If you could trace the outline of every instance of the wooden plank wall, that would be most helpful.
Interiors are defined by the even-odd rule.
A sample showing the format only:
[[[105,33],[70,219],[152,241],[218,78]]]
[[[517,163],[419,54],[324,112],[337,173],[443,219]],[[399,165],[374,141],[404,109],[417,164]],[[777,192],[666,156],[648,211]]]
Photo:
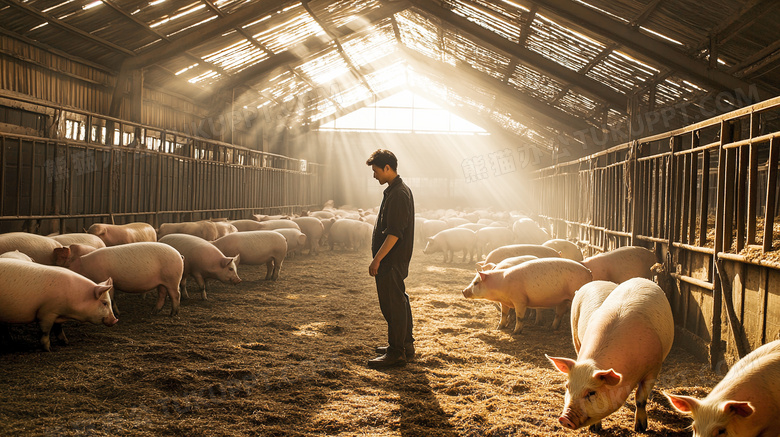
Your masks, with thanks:
[[[588,255],[631,244],[652,249],[665,267],[656,279],[669,296],[677,327],[677,340],[684,342],[714,367],[729,365],[762,344],[780,338],[780,239],[774,235],[778,190],[777,172],[780,149],[780,130],[776,121],[780,112],[779,97],[668,133],[640,139],[580,159],[539,170],[534,174],[537,212],[556,237],[576,240]]]

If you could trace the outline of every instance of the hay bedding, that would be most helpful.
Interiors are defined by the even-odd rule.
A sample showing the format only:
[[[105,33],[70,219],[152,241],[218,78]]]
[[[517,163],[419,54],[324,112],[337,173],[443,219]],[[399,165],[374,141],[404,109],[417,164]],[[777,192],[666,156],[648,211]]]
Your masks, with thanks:
[[[326,250],[317,257],[301,256],[285,261],[279,283],[264,282],[265,267],[241,266],[238,271],[244,282],[237,287],[211,283],[208,301],[201,301],[197,293],[183,302],[179,318],[149,314],[155,300],[127,294],[120,295],[121,320],[114,328],[72,323],[65,324],[70,346],[54,341],[52,354],[39,351],[35,327],[13,327],[14,338],[0,344],[0,434],[59,436],[259,435],[266,436],[551,436],[588,435],[588,431],[567,432],[556,423],[563,404],[564,377],[552,369],[543,354],[574,357],[568,321],[557,332],[529,323],[517,338],[496,329],[499,314],[491,302],[465,300],[459,292],[474,276],[470,264],[441,264],[441,254],[425,256],[417,248],[407,285],[415,316],[418,360],[402,369],[383,371],[368,370],[366,360],[373,357],[373,346],[385,344],[386,329],[377,302],[373,280],[367,274],[368,254]],[[659,385],[681,394],[704,395],[719,379],[685,351],[675,347],[667,360]],[[674,412],[658,391],[648,406],[651,435],[684,436],[690,420]],[[633,436],[633,401],[604,421],[606,436]]]

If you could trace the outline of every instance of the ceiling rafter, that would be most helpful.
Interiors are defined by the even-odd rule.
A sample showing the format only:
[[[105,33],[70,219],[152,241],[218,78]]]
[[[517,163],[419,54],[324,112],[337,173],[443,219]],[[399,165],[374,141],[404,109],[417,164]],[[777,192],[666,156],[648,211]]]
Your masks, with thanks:
[[[778,6],[777,0],[758,0],[751,6],[744,9],[732,17],[730,21],[726,21],[716,28],[712,32],[716,37],[718,44],[722,44],[727,42],[767,13],[773,8]]]
[[[303,6],[309,14],[331,39],[335,45],[338,52],[356,78],[365,85],[371,94],[376,95],[374,91],[363,75],[357,70],[354,64],[344,50],[338,39],[328,25],[318,17],[309,5],[310,1],[308,0],[301,0]]]
[[[636,18],[629,22],[629,26],[635,28],[640,26],[651,16],[664,0],[653,0],[645,6]]]
[[[478,40],[482,43],[510,57],[515,57],[523,64],[563,82],[572,84],[585,94],[597,100],[606,102],[617,110],[624,112],[626,104],[626,96],[618,92],[604,84],[593,79],[582,75],[568,68],[529,49],[520,46],[444,8],[423,0],[410,0],[412,4],[420,10],[437,18]]]
[[[437,61],[406,48],[402,48],[402,53],[413,66],[419,67],[428,72],[435,68],[438,74],[444,73],[451,83],[458,83],[458,77],[463,76],[488,89],[493,90],[496,94],[510,97],[531,116],[543,120],[544,124],[555,127],[562,131],[585,129],[589,128],[588,124],[583,120],[526,95],[520,91],[486,74],[477,71],[466,65],[461,65],[454,67],[441,61]]]
[[[575,23],[586,28],[591,32],[597,34],[651,59],[660,64],[669,66],[679,73],[705,85],[720,90],[736,90],[740,89],[748,92],[750,84],[740,79],[721,71],[711,69],[706,65],[671,46],[598,12],[571,0],[532,0],[550,13],[571,23]],[[759,94],[765,97],[769,95],[765,90],[759,89]]]
[[[42,20],[71,34],[81,37],[90,42],[109,49],[114,52],[122,54],[126,56],[135,56],[135,52],[126,48],[120,46],[98,36],[94,35],[70,25],[59,19],[49,14],[38,10],[29,5],[16,0],[0,0],[11,6],[20,10],[29,15]]]
[[[305,48],[305,50],[289,50],[276,54],[255,66],[249,67],[238,73],[222,83],[217,84],[218,89],[234,88],[268,74],[279,68],[285,68],[290,64],[304,60],[316,53],[329,47],[330,41],[324,41],[319,37],[313,36],[299,44],[299,48]],[[342,38],[363,31],[376,23],[389,17],[409,7],[406,2],[400,2],[391,6],[384,6],[363,15],[352,21],[363,23],[359,26],[345,25],[333,30],[335,38]]]

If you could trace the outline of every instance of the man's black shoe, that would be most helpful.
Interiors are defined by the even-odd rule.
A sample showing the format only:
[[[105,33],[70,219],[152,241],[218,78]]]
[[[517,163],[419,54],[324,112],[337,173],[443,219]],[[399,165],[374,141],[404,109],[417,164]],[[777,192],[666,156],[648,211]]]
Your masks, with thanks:
[[[413,344],[409,344],[405,346],[405,355],[407,360],[412,360],[414,357],[416,352]],[[388,350],[388,346],[380,346],[375,348],[375,352],[379,354],[386,354]]]
[[[368,366],[374,369],[378,369],[394,367],[400,367],[405,366],[406,360],[403,354],[389,354],[387,353],[376,358],[372,359],[368,361]]]

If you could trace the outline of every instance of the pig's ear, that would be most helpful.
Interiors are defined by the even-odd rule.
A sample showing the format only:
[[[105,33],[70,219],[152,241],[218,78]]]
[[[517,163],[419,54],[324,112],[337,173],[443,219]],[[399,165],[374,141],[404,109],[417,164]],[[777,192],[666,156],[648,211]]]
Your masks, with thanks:
[[[53,252],[53,261],[56,266],[67,267],[69,258],[71,253],[70,248],[66,246],[61,248],[55,248]]]
[[[108,279],[96,285],[94,289],[95,294],[95,298],[98,299],[105,293],[109,291],[113,286],[113,280],[109,277]]]
[[[233,258],[236,265],[239,265],[240,259],[240,255],[241,254],[237,255]]]
[[[479,271],[477,272],[479,276],[481,281],[485,281],[489,276],[489,274],[484,271]]]
[[[569,374],[572,369],[576,363],[574,360],[567,358],[555,357],[551,357],[545,354],[545,357],[549,359],[557,370],[565,374]]]
[[[724,413],[728,413],[735,414],[742,417],[748,417],[754,413],[754,408],[750,402],[730,401],[726,401],[722,406]]]
[[[594,378],[595,378],[603,382],[604,384],[612,386],[619,384],[622,378],[622,375],[616,372],[612,369],[602,371],[598,371],[594,373]]]
[[[684,413],[692,413],[697,410],[700,404],[699,400],[695,398],[687,396],[675,395],[663,392],[664,394],[669,400],[673,407],[677,410]]]
[[[233,260],[232,258],[226,257],[221,260],[221,268],[225,268],[230,265],[230,264]]]

